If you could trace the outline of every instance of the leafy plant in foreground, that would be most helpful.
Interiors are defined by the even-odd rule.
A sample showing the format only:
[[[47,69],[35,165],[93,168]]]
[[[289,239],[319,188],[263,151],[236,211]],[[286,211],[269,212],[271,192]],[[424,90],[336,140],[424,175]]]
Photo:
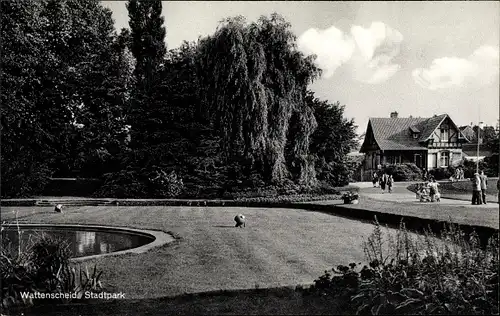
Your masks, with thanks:
[[[97,265],[93,269],[91,274],[86,266],[84,270],[71,264],[69,260],[71,253],[67,241],[47,234],[34,235],[27,245],[21,245],[22,240],[20,237],[17,249],[12,248],[13,243],[2,235],[2,246],[0,250],[0,269],[2,302],[1,306],[2,310],[14,308],[20,306],[29,306],[36,303],[28,296],[23,297],[22,293],[30,294],[41,293],[77,293],[77,299],[82,299],[85,291],[99,292],[103,289],[100,279],[102,272],[97,270]],[[56,302],[67,302],[72,299],[59,298]],[[18,224],[18,233],[22,233]]]
[[[360,268],[359,264],[352,263],[348,266],[339,265],[316,280],[310,292],[337,300],[346,313],[375,315],[384,314],[498,314],[498,236],[491,237],[485,249],[481,249],[477,234],[473,233],[468,237],[459,229],[451,224],[444,227],[439,240],[429,230],[422,237],[410,234],[402,221],[395,236],[388,234],[386,239],[377,221],[373,231],[363,246],[368,264]]]

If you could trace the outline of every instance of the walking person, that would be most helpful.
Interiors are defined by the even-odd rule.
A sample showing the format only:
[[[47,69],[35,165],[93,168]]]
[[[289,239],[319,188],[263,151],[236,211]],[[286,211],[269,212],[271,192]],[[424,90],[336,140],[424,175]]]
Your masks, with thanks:
[[[392,174],[391,176],[390,174],[387,179],[388,192],[391,193],[392,193],[392,189],[394,181]]]
[[[380,188],[382,189],[382,193],[386,192],[385,191],[386,181],[387,179],[387,175],[384,173],[380,178],[379,185],[380,183]]]
[[[377,172],[374,172],[372,176],[372,181],[374,189],[376,186],[377,188],[378,182],[378,176]]]
[[[482,170],[480,174],[481,195],[481,200],[482,204],[487,204],[486,199],[486,194],[488,179],[483,170]]]
[[[478,173],[475,173],[473,178],[471,179],[472,183],[472,190],[473,188],[472,197],[472,205],[477,205],[481,204],[481,195],[480,197],[481,189],[481,185],[480,178]]]

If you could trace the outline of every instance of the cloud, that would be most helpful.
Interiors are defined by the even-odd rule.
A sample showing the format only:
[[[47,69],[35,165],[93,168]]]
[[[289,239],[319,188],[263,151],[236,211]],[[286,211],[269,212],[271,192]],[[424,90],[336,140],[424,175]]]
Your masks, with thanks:
[[[337,68],[339,67],[350,59],[353,53],[355,46],[353,39],[348,37],[340,30],[333,26],[325,30],[320,30],[312,28],[303,33],[299,38],[297,42],[298,48],[307,55],[313,54],[317,56],[316,63],[324,71],[323,76],[327,78],[331,77]]]
[[[392,63],[393,58],[399,55],[401,43],[404,40],[402,34],[398,31],[393,29],[381,22],[373,22],[368,30],[359,26],[354,26],[350,29],[357,46],[357,54],[353,56],[353,66],[355,79],[363,82],[375,84],[383,82],[390,78],[400,69],[400,65]]]
[[[454,86],[459,87],[476,87],[490,84],[499,78],[499,47],[487,46],[481,46],[472,53],[468,58],[448,57],[439,58],[434,60],[428,69],[420,68],[413,70],[412,74],[415,81],[420,86],[431,90],[446,89]]]
[[[323,69],[325,78],[330,78],[339,66],[348,63],[352,66],[353,76],[356,79],[363,82],[375,84],[385,81],[391,77],[399,70],[400,66],[392,63],[392,59],[398,55],[400,50],[400,45],[403,39],[401,33],[393,29],[381,22],[373,22],[370,27],[366,29],[360,26],[352,26],[349,34],[345,34],[340,30],[333,26],[324,30],[320,30],[312,28],[303,33],[298,40],[298,48],[306,54],[315,54],[317,57],[316,62],[319,67]]]

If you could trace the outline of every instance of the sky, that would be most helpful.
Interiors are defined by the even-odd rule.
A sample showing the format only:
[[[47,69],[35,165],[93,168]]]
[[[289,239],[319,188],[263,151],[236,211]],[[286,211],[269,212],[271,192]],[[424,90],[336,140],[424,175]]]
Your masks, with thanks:
[[[427,117],[447,113],[458,126],[483,122],[487,125],[495,126],[499,118],[499,15],[500,3],[496,1],[483,2],[479,1],[421,2],[406,1],[398,2],[264,1],[163,1],[163,15],[165,19],[167,49],[178,48],[184,40],[195,41],[198,37],[213,34],[221,20],[227,17],[242,15],[250,22],[255,21],[262,15],[270,16],[275,11],[291,23],[291,28],[297,37],[297,48],[306,54],[316,54],[316,64],[323,69],[323,75],[310,86],[318,98],[345,105],[345,117],[354,119],[358,134],[365,132],[369,117],[389,117],[391,112],[397,111],[400,117]],[[128,14],[125,1],[102,1],[103,5],[111,9],[117,30],[128,26]]]

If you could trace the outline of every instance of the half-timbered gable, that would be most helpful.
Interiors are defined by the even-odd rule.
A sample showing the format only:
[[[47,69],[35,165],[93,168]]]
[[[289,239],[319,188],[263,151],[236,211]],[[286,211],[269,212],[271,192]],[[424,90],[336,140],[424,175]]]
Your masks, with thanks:
[[[404,163],[411,162],[423,169],[431,169],[453,165],[459,163],[462,158],[462,145],[468,141],[454,122],[447,114],[438,115],[428,118],[399,118],[396,112],[392,112],[390,118],[370,118],[368,124],[365,138],[360,150],[365,155],[364,170],[375,170],[385,164]]]

